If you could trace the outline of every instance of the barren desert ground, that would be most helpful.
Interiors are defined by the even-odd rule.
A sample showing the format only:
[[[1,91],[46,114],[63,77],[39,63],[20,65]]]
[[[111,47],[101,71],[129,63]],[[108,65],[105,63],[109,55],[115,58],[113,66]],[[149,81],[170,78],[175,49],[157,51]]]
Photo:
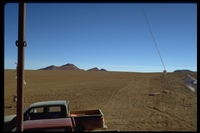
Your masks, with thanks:
[[[24,75],[26,85],[24,85],[24,109],[34,102],[49,100],[70,100],[70,110],[101,109],[104,114],[106,124],[109,129],[118,129],[122,131],[197,131],[197,95],[184,85],[184,79],[187,74],[191,75],[193,78],[197,79],[197,73],[169,73],[165,75],[162,73],[144,73],[126,72],[92,71],[46,70],[25,70]],[[13,100],[13,95],[17,93],[17,83],[15,70],[5,70],[4,75],[4,116],[9,115],[16,114],[16,104]]]

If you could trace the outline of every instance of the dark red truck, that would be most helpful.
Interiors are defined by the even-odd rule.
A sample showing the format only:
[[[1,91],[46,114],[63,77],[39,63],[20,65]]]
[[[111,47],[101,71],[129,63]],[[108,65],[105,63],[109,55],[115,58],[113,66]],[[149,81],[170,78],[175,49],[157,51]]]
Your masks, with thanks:
[[[72,132],[81,131],[76,129],[76,125],[75,121],[73,117],[69,118],[60,118],[48,119],[44,119],[34,120],[24,121],[23,126],[23,131],[39,131],[39,132],[43,131],[48,132],[48,131],[59,132],[64,132],[68,131]],[[112,129],[108,130],[83,130],[86,132],[119,132],[119,130],[117,129]],[[16,132],[16,128],[15,127],[12,131],[12,132]]]
[[[24,112],[24,121],[29,121],[29,122],[26,123],[32,123],[31,121],[36,120],[44,121],[48,121],[47,119],[67,118],[70,118],[70,119],[72,122],[73,124],[73,120],[76,124],[75,130],[79,131],[88,130],[86,131],[97,130],[102,130],[107,129],[107,126],[105,125],[104,116],[101,110],[100,109],[88,110],[84,110],[70,111],[69,108],[69,101],[63,100],[57,100],[55,101],[49,101],[37,102],[30,105]],[[4,119],[4,131],[10,131],[14,128],[16,127],[16,115],[11,115],[13,116],[5,116]],[[65,119],[68,121],[69,121],[69,119]],[[71,119],[72,117],[74,119],[72,120]]]

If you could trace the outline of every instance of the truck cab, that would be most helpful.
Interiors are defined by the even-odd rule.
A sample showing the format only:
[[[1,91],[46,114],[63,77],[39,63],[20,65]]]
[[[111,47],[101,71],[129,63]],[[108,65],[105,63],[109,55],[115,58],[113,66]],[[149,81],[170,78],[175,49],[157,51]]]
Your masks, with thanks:
[[[25,110],[24,111],[24,121],[31,120],[47,119],[56,118],[66,118],[68,116],[69,110],[69,101],[63,100],[56,100],[54,101],[47,101],[37,102],[32,104]],[[16,115],[12,115],[8,116],[5,116],[4,119],[4,131],[10,131],[14,128],[16,127]]]
[[[68,117],[69,109],[69,101],[61,100],[57,100],[59,101],[50,101],[38,102],[31,105],[24,111],[24,121],[29,120],[46,119],[59,118],[63,118]]]

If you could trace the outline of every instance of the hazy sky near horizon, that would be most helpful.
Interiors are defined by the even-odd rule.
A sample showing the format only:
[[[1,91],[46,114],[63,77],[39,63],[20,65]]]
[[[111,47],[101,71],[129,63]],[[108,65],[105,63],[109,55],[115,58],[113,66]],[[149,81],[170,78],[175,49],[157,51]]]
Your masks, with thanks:
[[[34,70],[52,65],[59,66],[69,63],[75,64],[78,68],[87,70],[94,67],[103,68],[109,71],[145,72],[162,72],[164,69],[146,21],[140,3],[26,3],[26,12],[25,41],[29,44],[25,48],[25,61],[24,68]],[[193,71],[197,71],[197,4],[193,3],[164,3],[160,4],[152,3],[143,3],[142,5],[157,45],[165,67],[168,72],[172,72],[178,69],[188,69]],[[17,62],[17,49],[15,42],[18,38],[18,3],[7,3],[5,6],[5,14],[4,21],[5,25],[4,32],[5,43],[4,48],[4,69],[16,69],[15,62]]]

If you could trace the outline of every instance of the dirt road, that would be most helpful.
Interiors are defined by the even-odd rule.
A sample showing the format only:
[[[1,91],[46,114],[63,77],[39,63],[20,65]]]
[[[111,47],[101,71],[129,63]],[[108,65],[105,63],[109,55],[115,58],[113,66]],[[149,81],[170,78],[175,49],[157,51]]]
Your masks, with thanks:
[[[139,75],[135,77],[124,87],[112,93],[109,99],[105,105],[102,109],[104,113],[106,118],[108,127],[113,128],[118,128],[125,131],[163,131],[186,130],[194,130],[196,125],[196,120],[194,121],[188,116],[192,114],[195,116],[196,114],[195,110],[191,111],[190,108],[196,104],[194,100],[193,101],[189,94],[185,97],[179,98],[180,93],[182,93],[176,82],[176,78],[169,77],[166,75],[159,75],[161,76],[150,74],[145,76],[143,75]],[[175,88],[170,88],[171,84],[175,84]],[[183,123],[187,123],[187,127],[181,125],[185,124]],[[170,80],[175,80],[169,82],[169,78],[173,78]],[[154,82],[158,80],[160,82]],[[154,87],[159,86],[161,87]],[[186,111],[179,111],[184,110]]]

